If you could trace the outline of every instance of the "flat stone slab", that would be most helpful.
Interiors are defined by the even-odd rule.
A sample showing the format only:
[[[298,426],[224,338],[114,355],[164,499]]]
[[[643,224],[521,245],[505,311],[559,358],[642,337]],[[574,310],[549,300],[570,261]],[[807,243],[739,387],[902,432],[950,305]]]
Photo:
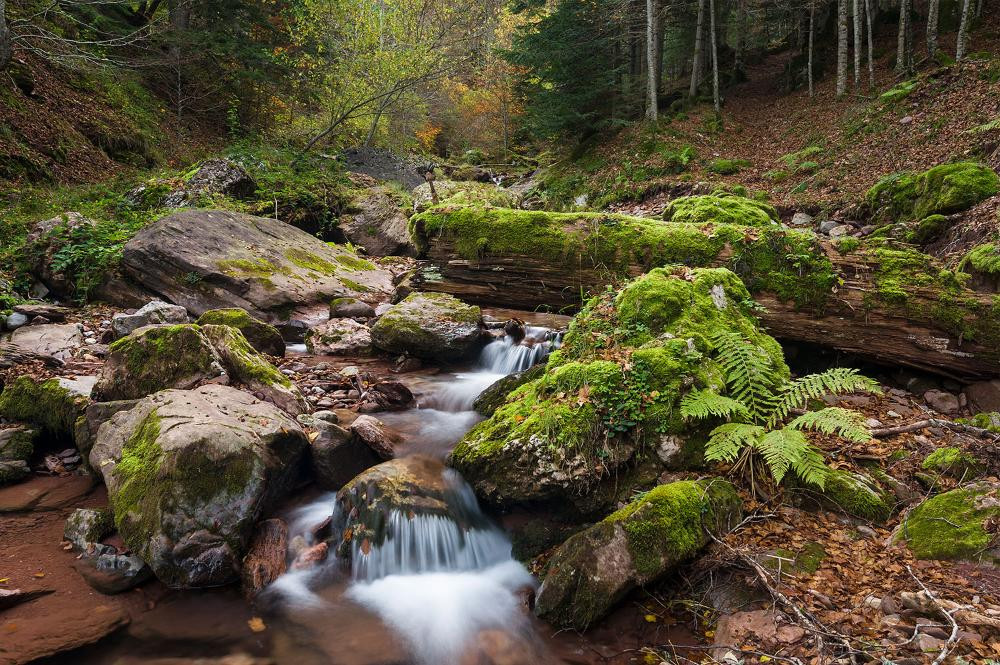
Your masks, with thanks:
[[[58,510],[75,505],[92,492],[96,485],[96,479],[91,476],[46,477],[40,476],[11,486],[0,488],[0,513],[10,513]]]
[[[62,653],[94,643],[128,624],[129,616],[116,604],[101,604],[96,606],[65,604],[57,606],[49,604],[44,621],[7,621],[0,617],[0,634],[4,635],[0,643],[0,661],[6,665],[22,665],[38,659]]]
[[[81,347],[83,343],[83,337],[80,328],[77,324],[44,324],[35,326],[27,326],[19,328],[12,333],[10,341],[18,347],[25,350],[42,355],[51,356],[64,361],[70,357],[73,351]]]

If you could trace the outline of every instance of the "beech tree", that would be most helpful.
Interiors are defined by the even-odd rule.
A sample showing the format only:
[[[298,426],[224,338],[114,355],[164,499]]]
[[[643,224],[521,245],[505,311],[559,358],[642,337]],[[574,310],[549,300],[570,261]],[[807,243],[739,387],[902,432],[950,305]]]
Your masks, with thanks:
[[[912,69],[912,41],[910,35],[910,15],[912,7],[912,0],[900,0],[899,27],[897,41],[897,50],[896,73],[903,74],[909,73]]]
[[[837,63],[837,72],[836,93],[837,97],[841,97],[846,93],[847,83],[848,61],[848,0],[838,0],[838,40]]]
[[[927,33],[926,38],[928,55],[933,59],[938,49],[938,34],[939,14],[940,0],[928,0],[927,21]]]
[[[656,37],[658,31],[656,17],[656,0],[646,0],[646,50],[647,72],[647,108],[646,117],[655,122],[658,114],[658,65]]]
[[[0,73],[4,70],[9,63],[12,56],[12,42],[6,20],[6,4],[5,0],[0,0]]]
[[[694,98],[697,94],[701,76],[704,45],[703,47],[704,17],[707,0],[698,0],[698,10],[696,23],[695,42],[689,92],[689,96]]]
[[[966,54],[968,38],[968,34],[972,16],[972,7],[971,0],[963,0],[960,25],[958,32],[956,50],[956,60],[962,60]]]

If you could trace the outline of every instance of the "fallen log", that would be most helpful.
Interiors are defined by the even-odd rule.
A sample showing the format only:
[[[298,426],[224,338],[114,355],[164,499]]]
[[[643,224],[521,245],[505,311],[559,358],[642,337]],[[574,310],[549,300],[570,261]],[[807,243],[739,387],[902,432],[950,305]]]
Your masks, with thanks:
[[[597,213],[554,213],[474,207],[441,207],[413,216],[410,231],[420,254],[436,267],[417,280],[421,289],[450,293],[475,304],[570,312],[591,294],[622,280],[668,264],[727,267],[740,275],[762,309],[759,315],[773,336],[787,340],[817,344],[889,364],[902,365],[965,381],[1000,375],[1000,302],[993,294],[969,290],[962,275],[946,269],[927,255],[884,239],[862,245],[853,239],[836,244],[809,231],[724,224],[691,224]]]

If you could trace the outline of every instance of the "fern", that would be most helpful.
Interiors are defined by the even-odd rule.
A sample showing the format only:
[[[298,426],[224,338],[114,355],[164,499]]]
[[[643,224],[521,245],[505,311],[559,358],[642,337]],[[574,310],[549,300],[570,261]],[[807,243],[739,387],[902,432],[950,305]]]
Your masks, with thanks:
[[[711,390],[693,390],[683,397],[680,406],[680,412],[683,417],[689,419],[706,419],[714,417],[730,418],[738,416],[748,417],[749,413],[744,405],[740,401],[718,394]]]
[[[721,461],[734,462],[745,448],[757,448],[757,441],[766,434],[764,428],[756,425],[741,423],[728,423],[717,427],[711,432],[710,437],[706,445],[705,456],[706,461]]]
[[[801,430],[805,429],[817,431],[827,434],[834,434],[851,441],[862,443],[870,441],[873,437],[864,422],[863,415],[855,411],[836,407],[830,407],[818,411],[808,412],[792,420],[787,427],[792,429]]]
[[[809,484],[817,485],[821,490],[825,488],[825,482],[829,474],[829,469],[826,464],[822,452],[813,446],[807,444],[806,448],[798,458],[792,461],[791,467],[796,476],[806,483]]]
[[[800,431],[786,428],[766,432],[757,442],[756,448],[761,454],[768,466],[776,482],[780,483],[793,463],[803,458],[810,446],[804,434]]]
[[[722,332],[713,337],[719,361],[723,368],[732,396],[746,407],[749,417],[753,421],[763,421],[773,408],[776,402],[774,387],[778,380],[777,372],[763,350],[749,342],[738,333]]]
[[[770,415],[767,420],[767,426],[773,427],[784,420],[793,409],[804,407],[812,399],[818,399],[827,394],[834,395],[856,392],[868,392],[877,393],[881,392],[877,383],[871,379],[859,374],[857,370],[846,368],[835,368],[822,373],[809,375],[790,382],[782,389]]]

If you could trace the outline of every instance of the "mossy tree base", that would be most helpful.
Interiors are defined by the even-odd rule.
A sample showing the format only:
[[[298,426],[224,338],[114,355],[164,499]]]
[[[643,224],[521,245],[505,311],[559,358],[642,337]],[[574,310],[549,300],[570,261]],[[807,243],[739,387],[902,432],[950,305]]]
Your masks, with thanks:
[[[759,315],[774,336],[790,340],[818,344],[883,362],[907,366],[965,380],[1000,375],[1000,304],[993,294],[974,291],[966,286],[963,275],[945,270],[928,255],[906,249],[859,247],[842,255],[835,244],[802,231],[721,224],[691,224],[595,213],[553,213],[496,209],[439,207],[413,217],[410,231],[423,254],[437,265],[442,279],[424,280],[421,289],[453,294],[469,302],[526,309],[547,307],[560,312],[578,307],[587,294],[602,291],[607,285],[667,264],[728,267],[743,278],[755,300],[765,308]]]

